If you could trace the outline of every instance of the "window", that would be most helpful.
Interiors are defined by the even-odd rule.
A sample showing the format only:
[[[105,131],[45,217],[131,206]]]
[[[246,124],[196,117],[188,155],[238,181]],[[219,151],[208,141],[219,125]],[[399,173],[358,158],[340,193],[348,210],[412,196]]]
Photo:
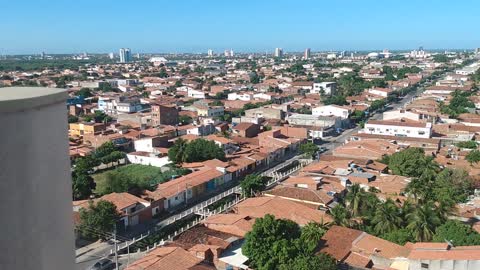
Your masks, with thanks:
[[[418,131],[419,136],[420,135],[424,135],[425,133],[425,131]]]
[[[421,263],[421,268],[424,269],[429,269],[429,264],[425,263]]]

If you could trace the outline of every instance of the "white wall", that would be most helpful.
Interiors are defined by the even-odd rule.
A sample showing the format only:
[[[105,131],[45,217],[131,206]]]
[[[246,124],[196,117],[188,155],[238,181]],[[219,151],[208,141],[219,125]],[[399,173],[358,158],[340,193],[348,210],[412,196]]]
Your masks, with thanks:
[[[427,127],[422,128],[422,127],[401,126],[387,125],[383,125],[365,123],[364,133],[373,134],[383,135],[396,136],[401,136],[419,138],[430,138],[431,134],[431,123],[426,123]]]
[[[320,106],[312,109],[312,115],[321,116],[335,116],[340,117],[345,119],[349,117],[349,111],[348,109],[340,108],[331,105],[327,105],[325,106]]]
[[[162,167],[170,163],[170,162],[167,157],[163,157],[161,158],[153,156],[154,157],[149,157],[139,155],[127,154],[127,158],[130,163],[135,164],[148,165],[158,167]]]

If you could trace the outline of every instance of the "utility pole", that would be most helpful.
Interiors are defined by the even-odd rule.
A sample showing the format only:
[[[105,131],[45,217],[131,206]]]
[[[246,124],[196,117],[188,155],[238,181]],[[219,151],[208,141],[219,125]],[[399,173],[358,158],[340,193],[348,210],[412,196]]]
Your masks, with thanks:
[[[114,235],[113,233],[114,238],[114,242],[115,256],[115,268],[116,270],[120,269],[118,267],[118,256],[117,245],[116,232],[117,234],[116,222],[114,225]]]

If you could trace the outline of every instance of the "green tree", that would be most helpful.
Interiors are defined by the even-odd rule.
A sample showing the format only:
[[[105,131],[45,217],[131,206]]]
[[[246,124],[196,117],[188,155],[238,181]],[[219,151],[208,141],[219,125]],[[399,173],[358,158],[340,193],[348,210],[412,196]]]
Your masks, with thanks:
[[[377,235],[380,235],[392,232],[398,230],[402,220],[400,216],[399,209],[391,199],[387,199],[386,203],[381,203],[377,205],[374,216],[372,222],[374,225],[374,230]]]
[[[341,204],[337,204],[336,206],[330,209],[330,214],[332,215],[333,219],[333,223],[340,226],[349,227],[350,225],[350,221],[351,215],[349,211],[342,205]]]
[[[189,124],[193,122],[193,121],[192,117],[191,117],[187,115],[180,115],[179,118],[179,123],[181,123],[183,125]]]
[[[92,194],[92,190],[94,190],[96,186],[96,185],[93,179],[86,171],[81,171],[83,172],[73,172],[72,175],[72,188],[73,196],[74,200],[86,199]]]
[[[469,165],[477,164],[480,160],[480,151],[478,150],[471,150],[466,156],[466,160],[471,164]]]
[[[441,220],[436,213],[434,203],[429,201],[421,205],[417,205],[412,212],[406,215],[408,222],[407,229],[411,232],[414,239],[421,242],[431,241],[437,226],[440,225]]]
[[[80,223],[78,227],[79,230],[84,237],[91,239],[96,239],[100,238],[106,240],[114,228],[114,225],[120,217],[120,216],[116,207],[114,204],[108,201],[101,200],[95,203],[91,202],[90,203],[87,209],[84,208],[80,209]]]
[[[345,199],[353,215],[354,216],[358,216],[360,212],[361,204],[362,201],[365,196],[365,191],[361,188],[359,184],[356,183],[354,184],[348,188],[348,192]]]
[[[461,246],[480,245],[480,234],[475,231],[468,225],[463,224],[459,221],[455,220],[449,220],[437,228],[433,237],[433,242],[443,242],[448,241],[452,242],[455,246]]]
[[[68,123],[75,123],[79,121],[79,118],[77,116],[73,115],[70,115],[69,113],[68,118]]]
[[[427,167],[438,171],[438,165],[434,162],[432,157],[426,157],[423,149],[414,147],[411,147],[399,152],[395,153],[388,157],[388,167],[392,170],[393,174],[414,177],[418,177],[422,175],[425,171]]]
[[[463,141],[456,144],[456,146],[460,148],[477,149],[478,145],[477,142],[473,141]]]
[[[253,268],[261,270],[272,270],[277,269],[281,265],[286,264],[298,255],[298,250],[296,249],[296,245],[292,245],[292,242],[300,237],[300,229],[298,225],[291,220],[277,219],[272,215],[267,214],[262,218],[257,218],[251,230],[245,236],[245,241],[242,247],[243,254],[249,258],[250,266]]]
[[[292,260],[285,264],[280,265],[279,269],[282,270],[314,270],[312,269],[319,270],[333,270],[337,269],[336,260],[328,255],[323,253],[318,253],[320,254],[312,255],[308,256],[302,255],[296,257]]]
[[[173,146],[169,149],[168,154],[169,160],[175,163],[182,163],[184,159],[184,156],[185,150],[187,146],[187,141],[181,138],[180,138],[176,140]]]
[[[92,97],[93,95],[91,91],[91,89],[87,88],[81,88],[80,90],[76,92],[76,95],[84,98]]]
[[[473,179],[469,176],[467,172],[463,170],[446,168],[436,175],[434,184],[432,186],[432,191],[431,193],[435,201],[443,203],[448,206],[453,207],[456,203],[465,202],[470,194],[473,193]]]
[[[403,246],[404,245],[408,242],[413,242],[414,240],[409,230],[405,228],[401,228],[384,234],[380,237],[386,240]]]
[[[314,222],[309,222],[302,228],[300,238],[300,249],[303,250],[305,255],[312,254],[314,253],[321,239],[326,232],[326,226],[323,224],[318,223]]]
[[[260,175],[254,174],[250,174],[245,177],[240,183],[240,187],[242,188],[242,192],[244,196],[248,197],[252,197],[254,193],[256,193],[264,190],[266,187],[265,178]]]
[[[310,158],[315,158],[315,156],[319,149],[318,146],[311,142],[306,142],[308,143],[301,144],[299,148],[299,151],[306,156]]]

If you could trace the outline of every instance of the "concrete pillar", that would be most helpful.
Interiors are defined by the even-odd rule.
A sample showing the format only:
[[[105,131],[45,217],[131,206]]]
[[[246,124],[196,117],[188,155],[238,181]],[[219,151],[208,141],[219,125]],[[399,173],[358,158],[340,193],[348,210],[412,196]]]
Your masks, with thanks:
[[[0,242],[0,269],[44,270],[57,269],[74,269],[74,245],[72,199],[70,167],[68,152],[67,110],[66,105],[67,92],[63,89],[36,87],[10,87],[0,89],[0,122],[2,126],[0,133],[0,211],[2,215],[0,222],[2,238]]]

